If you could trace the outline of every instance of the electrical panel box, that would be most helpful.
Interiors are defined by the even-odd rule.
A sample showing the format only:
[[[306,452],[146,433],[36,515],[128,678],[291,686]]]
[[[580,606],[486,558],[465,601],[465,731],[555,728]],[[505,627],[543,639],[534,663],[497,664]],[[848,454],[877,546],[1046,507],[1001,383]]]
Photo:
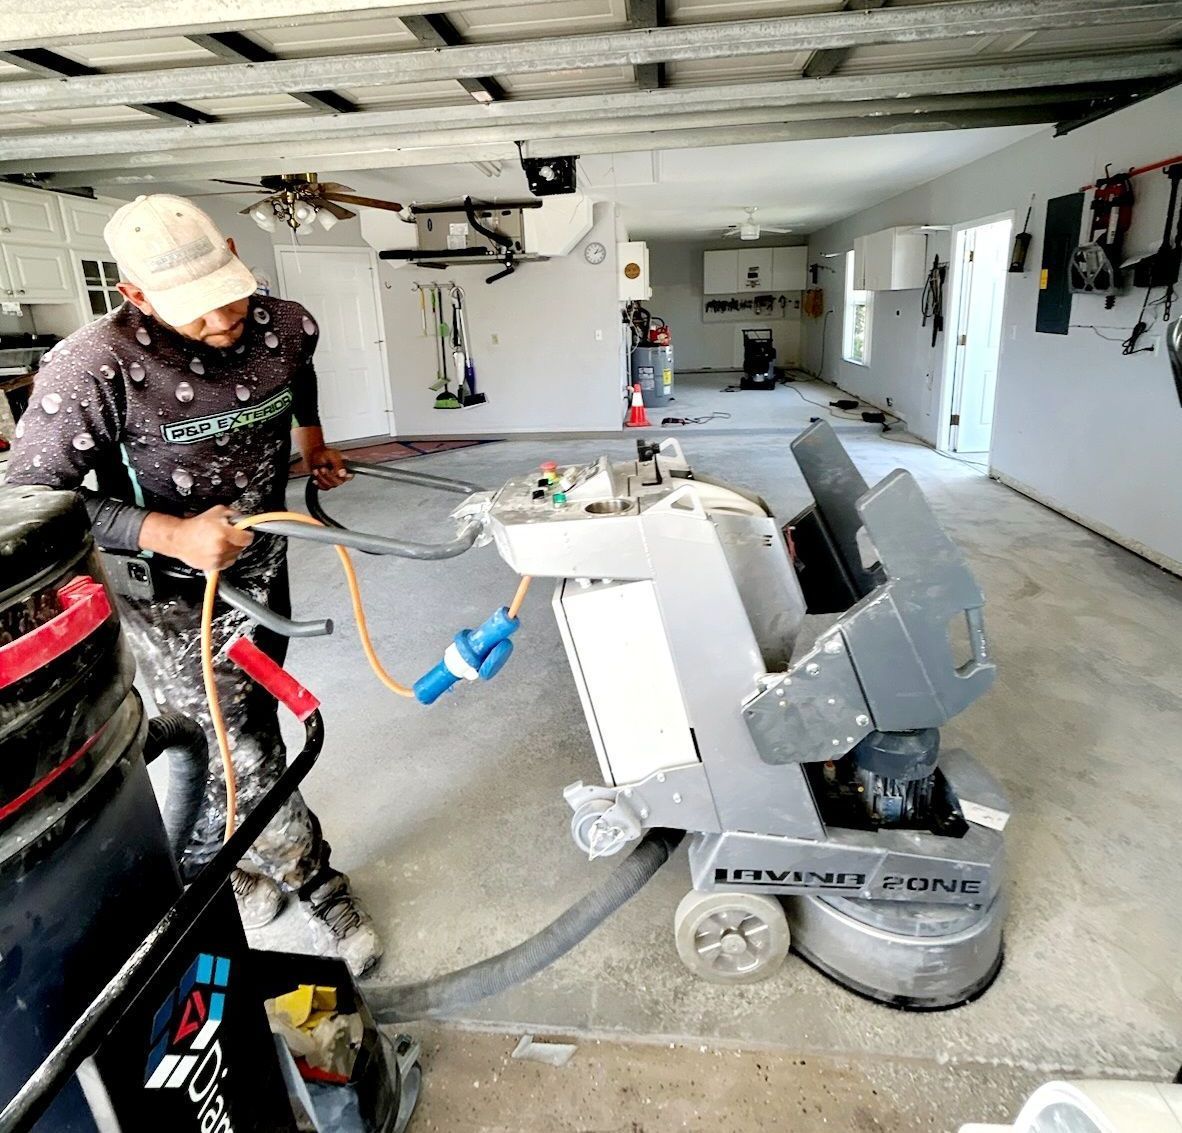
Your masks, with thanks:
[[[618,244],[617,266],[619,291],[619,298],[622,302],[641,301],[651,298],[652,293],[649,264],[649,251],[646,243],[638,241],[625,241]]]

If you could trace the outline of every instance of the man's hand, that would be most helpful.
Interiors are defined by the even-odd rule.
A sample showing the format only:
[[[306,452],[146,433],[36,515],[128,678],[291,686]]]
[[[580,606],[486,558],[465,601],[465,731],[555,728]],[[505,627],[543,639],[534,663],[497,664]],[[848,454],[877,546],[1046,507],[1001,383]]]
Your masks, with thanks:
[[[221,570],[229,567],[252,541],[252,532],[231,526],[240,515],[224,505],[217,505],[195,516],[184,519],[155,512],[146,517],[140,535],[140,547],[175,558],[198,570],[204,571]]]
[[[319,446],[305,456],[312,477],[318,488],[323,491],[331,490],[354,476],[347,470],[343,456],[338,450],[325,446]]]

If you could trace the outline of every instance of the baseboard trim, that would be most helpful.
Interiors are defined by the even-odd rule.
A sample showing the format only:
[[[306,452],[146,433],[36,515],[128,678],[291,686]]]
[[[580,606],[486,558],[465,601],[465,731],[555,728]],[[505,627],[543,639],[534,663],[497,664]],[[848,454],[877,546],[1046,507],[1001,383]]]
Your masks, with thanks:
[[[991,467],[989,474],[995,480],[1131,552],[1166,571],[1182,577],[1182,561],[1177,560],[1088,517],[1078,514],[1044,493],[1017,479]]]

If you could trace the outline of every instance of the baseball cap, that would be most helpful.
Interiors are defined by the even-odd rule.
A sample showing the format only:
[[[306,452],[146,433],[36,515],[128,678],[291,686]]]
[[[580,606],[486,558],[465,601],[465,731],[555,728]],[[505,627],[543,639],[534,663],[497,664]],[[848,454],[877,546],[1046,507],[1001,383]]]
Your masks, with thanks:
[[[104,228],[104,238],[126,281],[140,288],[162,320],[175,326],[187,324],[219,308],[241,300],[255,292],[257,285],[253,274],[228,247],[221,231],[209,216],[189,200],[170,194],[142,195],[118,209]]]

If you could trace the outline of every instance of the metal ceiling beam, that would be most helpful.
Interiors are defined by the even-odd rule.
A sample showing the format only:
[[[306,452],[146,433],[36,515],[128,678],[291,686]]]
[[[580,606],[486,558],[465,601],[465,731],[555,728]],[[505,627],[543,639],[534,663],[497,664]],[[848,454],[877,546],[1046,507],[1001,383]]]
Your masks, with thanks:
[[[424,47],[445,48],[459,46],[463,39],[447,15],[437,14],[403,16],[401,21],[411,35]],[[503,101],[506,96],[505,90],[495,78],[487,77],[459,78],[460,85],[477,101],[484,102]]]
[[[97,70],[53,51],[38,47],[11,51],[0,51],[0,60],[28,71],[56,79],[98,75]],[[171,100],[155,102],[127,102],[129,107],[160,119],[188,124],[210,123],[216,121],[216,117]]]
[[[678,116],[693,112],[756,110],[841,102],[864,104],[875,99],[891,100],[896,110],[910,109],[909,100],[922,97],[1069,87],[1075,85],[1154,83],[1182,76],[1182,60],[1176,51],[1148,51],[1118,57],[1027,61],[879,75],[838,76],[819,80],[796,80],[512,101],[487,107],[468,105],[358,112],[351,115],[296,115],[268,118],[264,128],[256,118],[185,129],[158,127],[122,127],[11,135],[0,139],[0,170],[42,172],[119,165],[125,156],[161,151],[177,156],[186,150],[257,143],[263,131],[268,141],[338,140],[358,136],[383,136],[397,142],[404,131],[544,123],[596,121],[622,116]]]
[[[664,0],[625,0],[626,15],[629,27],[636,30],[662,27],[665,22],[665,10]],[[637,87],[641,90],[655,90],[666,86],[665,64],[661,62],[652,62],[635,65],[634,72]]]
[[[801,70],[804,78],[821,78],[831,75],[848,57],[852,49],[846,47],[817,50],[813,52]],[[844,11],[868,11],[881,8],[885,5],[886,0],[845,0]]]
[[[191,42],[224,59],[257,63],[273,61],[277,56],[240,32],[205,33],[186,36]],[[291,97],[317,110],[335,113],[348,113],[358,110],[357,103],[334,91],[323,90],[319,91],[288,91]]]
[[[726,24],[702,24],[472,46],[193,67],[47,81],[0,82],[0,113],[116,104],[160,98],[221,97],[282,93],[295,89],[351,87],[638,64],[653,62],[728,58],[879,43],[911,43],[940,39],[1182,18],[1182,0],[966,0],[870,12],[848,12],[744,21]]]
[[[979,110],[874,118],[856,117],[787,124],[770,123],[718,131],[716,127],[588,137],[579,140],[580,155],[823,139],[1048,123],[1071,114],[1079,103],[998,110]],[[352,154],[344,149],[333,154],[331,169],[336,175],[354,170],[375,170],[517,159],[516,147],[508,143],[399,149],[392,144],[388,151]],[[99,185],[114,186],[141,186],[178,181],[176,166],[165,165],[130,171],[125,167],[98,176],[85,172],[64,173],[47,178],[45,184],[52,188]],[[256,175],[259,162],[245,158],[202,168],[202,176],[210,178]],[[524,154],[528,157],[551,157],[565,152],[561,142],[525,143]],[[291,172],[303,166],[292,165]]]
[[[0,172],[26,172],[51,173],[115,169],[132,172],[141,167],[171,166],[177,178],[201,176],[205,167],[225,160],[252,160],[261,172],[334,165],[338,154],[384,153],[394,149],[406,150],[521,142],[550,143],[560,152],[581,152],[581,139],[609,134],[617,137],[671,133],[699,136],[706,130],[716,131],[710,144],[717,144],[722,132],[768,124],[779,126],[848,119],[897,121],[906,116],[944,115],[971,112],[993,114],[993,124],[1003,121],[1004,112],[1014,110],[1023,122],[1033,107],[1048,107],[1044,121],[1057,120],[1057,112],[1067,105],[1079,112],[1093,104],[1095,85],[1070,91],[1060,90],[1004,92],[983,98],[979,95],[956,95],[910,100],[904,112],[895,99],[789,108],[756,108],[708,113],[650,114],[613,118],[594,116],[576,120],[441,130],[433,126],[392,136],[385,132],[348,138],[311,137],[295,141],[267,141],[260,138],[234,146],[222,145],[175,151],[146,151],[100,159],[82,157],[20,163],[15,169],[0,163]]]
[[[40,0],[35,4],[6,5],[0,29],[0,49],[46,46],[65,46],[104,41],[123,41],[221,31],[239,31],[426,13],[455,13],[505,7],[505,0],[214,0],[200,7],[190,0],[105,0],[100,4],[78,4],[76,0]],[[515,0],[514,7],[542,7],[553,0]]]
[[[1170,79],[1104,98],[1099,98],[1098,103],[1087,111],[1069,120],[1058,122],[1055,128],[1055,137],[1063,136],[1127,108],[1143,100],[1171,89],[1182,82],[1182,76]]]

